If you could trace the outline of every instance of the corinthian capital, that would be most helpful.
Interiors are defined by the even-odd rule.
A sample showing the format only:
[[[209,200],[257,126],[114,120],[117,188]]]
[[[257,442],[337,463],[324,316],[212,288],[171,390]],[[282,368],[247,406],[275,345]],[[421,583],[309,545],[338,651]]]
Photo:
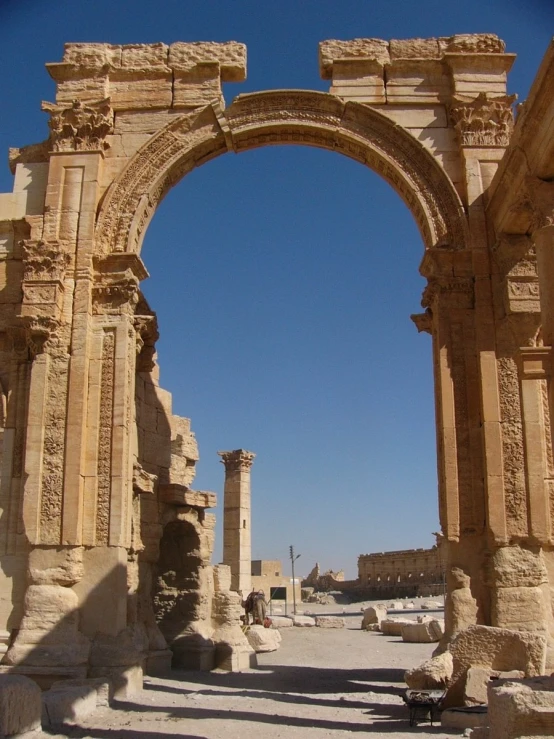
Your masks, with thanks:
[[[249,471],[251,468],[255,457],[255,453],[242,449],[230,451],[219,451],[218,455],[222,458],[222,462],[225,466],[226,472],[238,471],[243,472]]]
[[[454,98],[450,111],[450,117],[462,146],[499,147],[506,147],[509,143],[513,127],[513,115],[512,106],[517,96],[513,95],[491,96],[486,93],[481,93],[475,98]]]
[[[70,107],[62,107],[46,102],[42,102],[42,109],[51,114],[49,125],[51,131],[50,140],[54,151],[72,151],[103,150],[109,147],[105,139],[106,135],[113,133],[114,123],[114,114],[111,108],[109,98],[95,103],[86,104],[79,100],[75,100]]]

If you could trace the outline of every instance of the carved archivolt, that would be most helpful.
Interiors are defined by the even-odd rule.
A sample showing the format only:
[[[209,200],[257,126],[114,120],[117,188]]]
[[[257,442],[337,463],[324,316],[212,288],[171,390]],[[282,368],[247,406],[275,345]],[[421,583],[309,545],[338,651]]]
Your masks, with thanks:
[[[262,92],[238,97],[224,113],[215,104],[174,119],[156,134],[140,149],[108,191],[98,215],[96,238],[96,253],[139,252],[145,230],[158,204],[169,189],[193,168],[218,155],[233,150],[237,152],[271,144],[304,144],[340,152],[364,164],[383,176],[406,202],[418,223],[426,248],[442,246],[463,250],[467,244],[467,222],[461,202],[449,178],[430,152],[404,129],[380,113],[360,103],[347,102],[326,93],[293,91]]]

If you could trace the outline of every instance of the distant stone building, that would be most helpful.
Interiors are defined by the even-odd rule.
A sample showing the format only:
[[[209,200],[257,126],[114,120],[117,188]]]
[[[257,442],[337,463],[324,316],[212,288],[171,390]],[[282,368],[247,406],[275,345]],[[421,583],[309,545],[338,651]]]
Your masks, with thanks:
[[[255,590],[263,590],[268,601],[270,597],[271,588],[278,587],[286,587],[287,591],[287,595],[286,599],[288,603],[293,603],[293,589],[292,578],[283,575],[282,570],[282,563],[278,560],[252,560],[251,565],[251,574],[252,588]],[[296,599],[297,603],[301,603],[301,594],[300,579],[295,577]]]
[[[437,544],[429,549],[420,549],[402,550],[365,554],[360,555],[358,559],[358,586],[376,597],[414,597],[420,595],[437,595],[443,593],[443,588],[446,559],[444,555],[441,539],[438,539]]]

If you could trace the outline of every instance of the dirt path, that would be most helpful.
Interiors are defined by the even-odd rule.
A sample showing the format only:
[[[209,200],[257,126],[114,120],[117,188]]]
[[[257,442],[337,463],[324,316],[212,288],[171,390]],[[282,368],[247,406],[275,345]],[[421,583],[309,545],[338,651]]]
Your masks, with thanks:
[[[81,725],[56,736],[107,739],[158,739],[167,735],[176,735],[184,739],[241,739],[252,736],[258,739],[344,737],[351,734],[398,739],[412,735],[423,737],[445,737],[454,735],[425,723],[411,729],[408,724],[408,711],[402,702],[404,670],[421,662],[431,654],[433,645],[405,644],[398,639],[359,630],[360,617],[350,616],[345,630],[294,627],[282,630],[282,646],[277,652],[258,655],[259,668],[238,674],[175,672],[169,678],[146,678],[144,691],[131,701],[118,703],[111,708],[99,710]]]

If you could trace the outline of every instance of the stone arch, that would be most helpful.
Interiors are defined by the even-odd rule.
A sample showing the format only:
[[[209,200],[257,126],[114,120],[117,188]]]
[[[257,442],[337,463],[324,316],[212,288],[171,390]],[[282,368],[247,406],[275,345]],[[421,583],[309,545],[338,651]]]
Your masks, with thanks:
[[[268,145],[291,144],[312,146],[338,152],[358,161],[382,176],[395,190],[409,207],[419,227],[426,249],[441,247],[460,249],[467,247],[468,229],[464,209],[452,182],[432,154],[406,130],[378,111],[356,102],[348,102],[327,93],[297,90],[276,90],[239,96],[224,112],[215,102],[196,112],[184,114],[175,118],[142,146],[107,191],[98,211],[95,243],[97,252],[104,254],[115,252],[139,253],[146,228],[158,205],[170,188],[195,167],[228,151],[238,152]]]

